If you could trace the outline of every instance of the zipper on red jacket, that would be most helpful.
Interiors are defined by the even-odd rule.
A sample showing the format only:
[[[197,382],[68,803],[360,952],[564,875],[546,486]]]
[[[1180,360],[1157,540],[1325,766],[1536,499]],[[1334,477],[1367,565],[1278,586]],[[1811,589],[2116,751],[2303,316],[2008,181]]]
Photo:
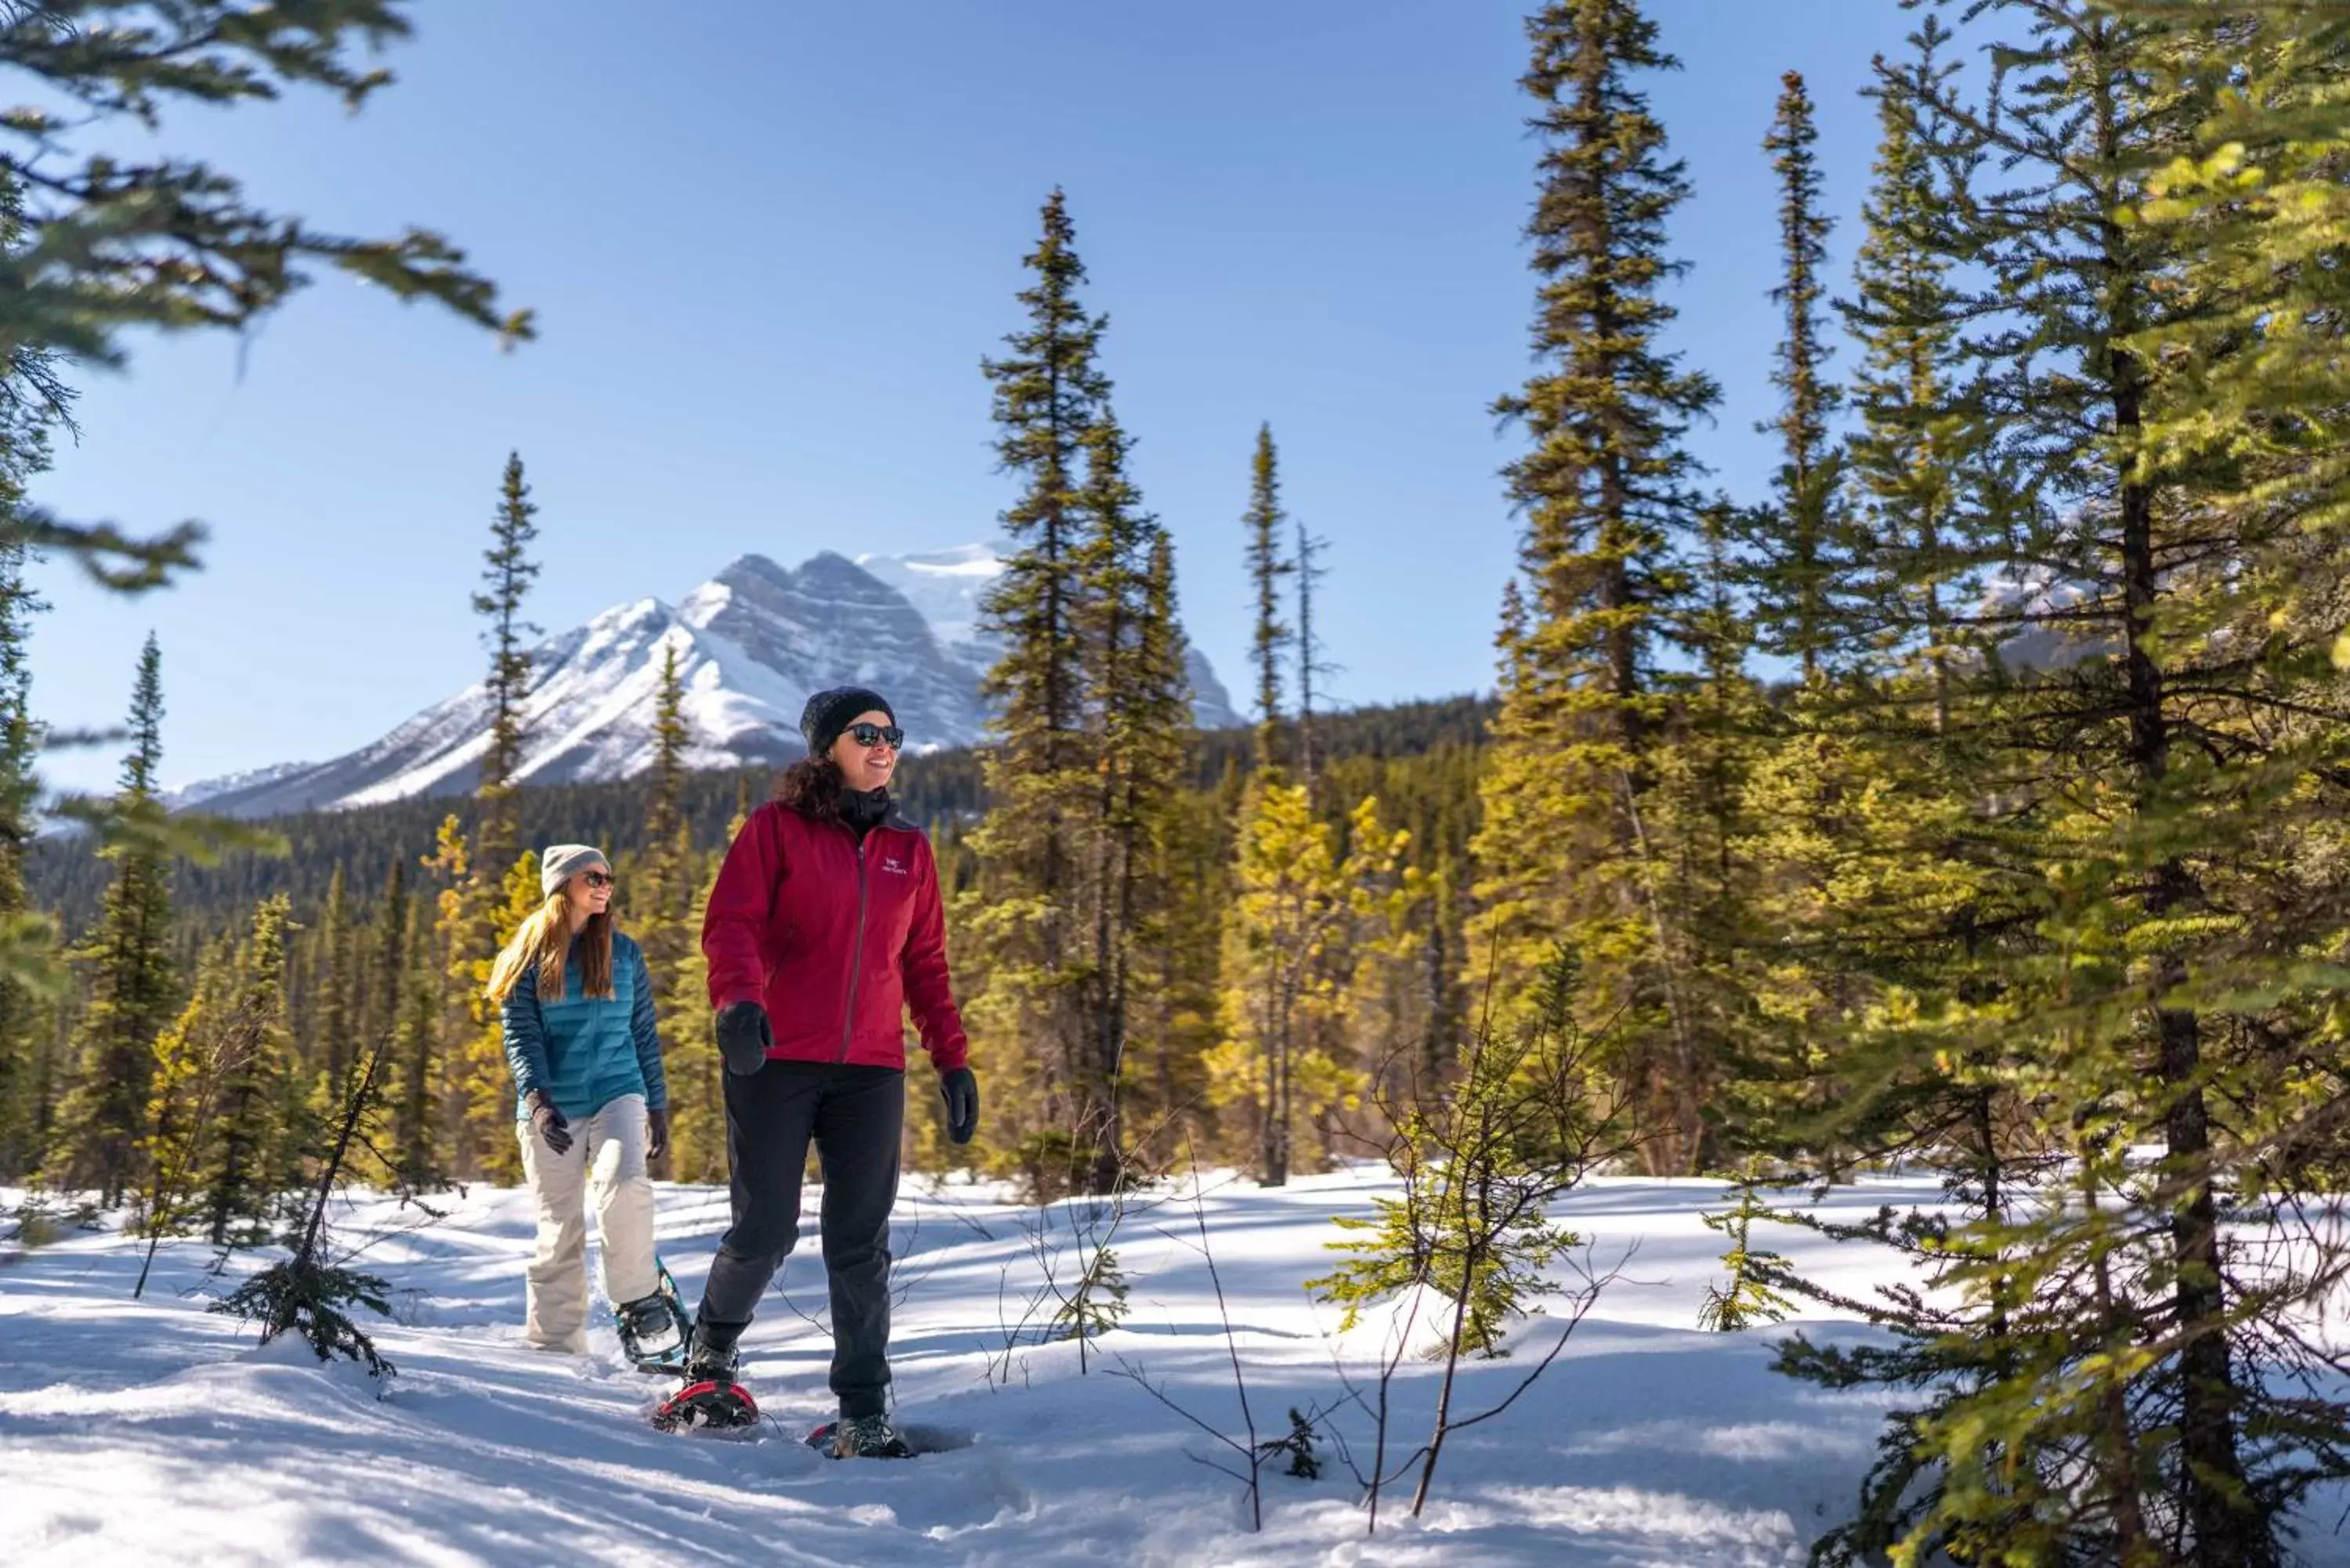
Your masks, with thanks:
[[[855,940],[852,950],[852,965],[845,1010],[840,1050],[836,1057],[836,1063],[845,1063],[851,1043],[856,996],[862,966],[862,940],[867,920],[868,893],[865,854],[866,836],[857,836],[854,827],[848,829],[856,838],[858,901]]]

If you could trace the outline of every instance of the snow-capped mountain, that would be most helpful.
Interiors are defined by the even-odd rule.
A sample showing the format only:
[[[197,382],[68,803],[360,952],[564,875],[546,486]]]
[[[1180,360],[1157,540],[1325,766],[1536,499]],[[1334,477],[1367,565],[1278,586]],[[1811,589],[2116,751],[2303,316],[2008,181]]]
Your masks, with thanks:
[[[856,565],[897,590],[926,618],[935,637],[951,656],[983,671],[1002,655],[999,644],[980,630],[982,596],[1002,571],[1003,545],[967,545],[941,551],[895,556],[867,554],[857,557]],[[1187,672],[1193,691],[1195,719],[1201,728],[1229,727],[1243,722],[1210,663],[1196,647],[1187,647]]]
[[[823,551],[794,570],[758,555],[744,556],[674,606],[649,597],[616,606],[536,649],[520,781],[542,784],[629,778],[651,765],[656,697],[666,653],[676,650],[693,739],[687,764],[710,767],[778,763],[801,753],[797,720],[809,692],[852,681],[886,690],[913,752],[977,742],[989,714],[979,686],[992,652],[976,630],[978,596],[1001,567],[995,553],[983,545],[917,556],[850,559]],[[171,796],[172,805],[249,818],[471,791],[487,740],[488,694],[479,683],[419,713],[375,742],[325,763],[282,765],[188,786]],[[1192,661],[1196,719],[1205,728],[1237,723],[1222,684],[1195,651]]]
[[[1003,569],[1000,546],[976,544],[934,552],[892,556],[868,554],[858,556],[855,565],[896,590],[924,617],[941,646],[962,661],[983,667],[996,656],[979,631],[981,597]]]

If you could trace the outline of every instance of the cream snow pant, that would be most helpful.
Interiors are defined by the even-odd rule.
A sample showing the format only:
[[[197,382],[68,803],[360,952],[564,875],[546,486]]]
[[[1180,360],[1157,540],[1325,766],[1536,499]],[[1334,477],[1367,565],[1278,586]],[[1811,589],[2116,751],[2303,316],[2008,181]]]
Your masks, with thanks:
[[[654,1193],[646,1171],[648,1117],[644,1096],[629,1094],[614,1099],[591,1116],[570,1119],[571,1146],[559,1156],[524,1121],[517,1125],[525,1175],[536,1200],[536,1248],[527,1271],[526,1342],[538,1348],[579,1353],[587,1349],[585,1329],[588,1303],[585,1207],[588,1188],[594,1189],[606,1293],[615,1306],[654,1293],[657,1286],[654,1242]]]

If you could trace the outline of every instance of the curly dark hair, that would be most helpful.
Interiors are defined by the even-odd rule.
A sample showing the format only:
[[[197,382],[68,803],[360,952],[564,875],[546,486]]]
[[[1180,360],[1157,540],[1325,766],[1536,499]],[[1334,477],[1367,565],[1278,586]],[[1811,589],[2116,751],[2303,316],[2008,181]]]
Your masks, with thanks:
[[[847,782],[841,770],[828,754],[809,754],[792,763],[778,778],[772,796],[807,820],[816,822],[840,821],[839,798]]]

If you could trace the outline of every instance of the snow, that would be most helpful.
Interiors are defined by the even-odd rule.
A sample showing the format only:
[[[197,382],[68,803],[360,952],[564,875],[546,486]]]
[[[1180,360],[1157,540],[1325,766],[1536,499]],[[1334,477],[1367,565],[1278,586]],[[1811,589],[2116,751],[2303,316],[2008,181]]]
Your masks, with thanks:
[[[1002,571],[1008,545],[974,543],[937,551],[897,556],[869,553],[858,555],[854,564],[902,594],[926,618],[941,644],[959,650],[980,649],[980,600]],[[973,662],[993,662],[992,650]]]
[[[522,1191],[473,1187],[433,1220],[370,1194],[344,1202],[337,1235],[395,1285],[396,1319],[374,1329],[400,1372],[386,1390],[292,1344],[258,1349],[246,1327],[207,1313],[209,1248],[167,1244],[144,1301],[129,1300],[141,1244],[105,1229],[0,1260],[0,1563],[176,1562],[737,1564],[1274,1565],[1793,1565],[1848,1506],[1871,1457],[1884,1402],[1795,1384],[1769,1371],[1774,1334],[1704,1334],[1691,1325],[1722,1243],[1699,1219],[1722,1198],[1718,1183],[1600,1180],[1558,1210],[1624,1272],[1533,1390],[1503,1415],[1451,1438],[1423,1517],[1409,1518],[1409,1486],[1390,1490],[1372,1536],[1341,1465],[1309,1482],[1266,1469],[1263,1531],[1252,1533],[1241,1486],[1197,1461],[1230,1456],[1116,1369],[1133,1367],[1218,1431],[1240,1432],[1225,1338],[1187,1191],[1155,1195],[1128,1213],[1118,1241],[1132,1311],[1080,1376],[1075,1345],[1006,1342],[1044,1256],[1073,1259],[1068,1210],[1024,1210],[990,1188],[910,1182],[897,1214],[896,1394],[899,1423],[941,1445],[917,1461],[832,1463],[796,1440],[831,1413],[815,1218],[821,1189],[806,1194],[806,1239],[745,1340],[746,1373],[770,1418],[751,1440],[660,1436],[644,1420],[664,1384],[627,1370],[608,1329],[583,1358],[532,1353],[518,1339],[531,1209]],[[1286,1408],[1338,1402],[1340,1366],[1361,1380],[1392,1320],[1378,1314],[1346,1335],[1301,1282],[1330,1268],[1334,1216],[1366,1213],[1393,1179],[1365,1166],[1272,1189],[1211,1176],[1201,1203],[1260,1435],[1284,1429]],[[691,1302],[728,1215],[723,1189],[663,1186],[662,1252]],[[1556,1322],[1534,1319],[1506,1361],[1465,1365],[1455,1410],[1494,1404],[1551,1343]],[[1843,1289],[1884,1278],[1887,1261],[1794,1232],[1772,1243]],[[1438,1369],[1408,1358],[1396,1392],[1403,1449],[1425,1435]],[[1934,1198],[1931,1181],[1885,1178],[1836,1192],[1830,1205],[1850,1213]],[[2350,1564],[2334,1496],[2303,1543],[2305,1562]],[[1358,1452],[1367,1452],[1368,1420],[1352,1410],[1338,1418]],[[1815,1322],[1812,1332],[1846,1339],[1866,1330]]]
[[[307,761],[274,764],[201,781],[165,790],[160,798],[168,810],[180,811],[194,809],[218,795],[269,784],[308,771],[317,765]]]

